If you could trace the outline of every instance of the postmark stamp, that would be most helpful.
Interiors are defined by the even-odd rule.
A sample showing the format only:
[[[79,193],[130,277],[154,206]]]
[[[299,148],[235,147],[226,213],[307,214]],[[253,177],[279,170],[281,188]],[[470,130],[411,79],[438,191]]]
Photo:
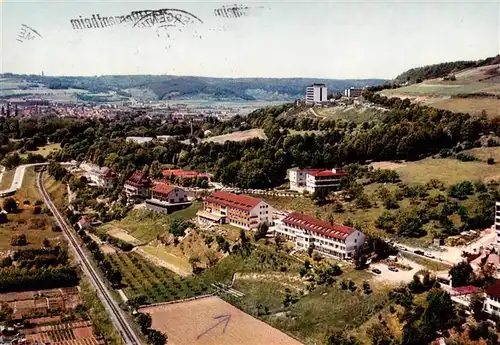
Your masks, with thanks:
[[[33,40],[37,38],[42,38],[42,35],[36,30],[24,24],[21,24],[21,29],[16,39],[18,41],[22,43],[25,41],[29,40]]]

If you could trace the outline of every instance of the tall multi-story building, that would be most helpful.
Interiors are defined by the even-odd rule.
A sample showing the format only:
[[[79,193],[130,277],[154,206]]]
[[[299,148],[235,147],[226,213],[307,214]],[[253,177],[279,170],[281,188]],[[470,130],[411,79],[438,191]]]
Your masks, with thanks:
[[[341,178],[350,175],[341,168],[327,169],[319,169],[315,168],[309,169],[303,169],[293,168],[288,171],[291,190],[295,190],[300,192],[307,191],[311,194],[320,189],[327,189],[331,191],[340,189]]]
[[[325,102],[327,101],[327,88],[325,84],[316,84],[316,83],[306,88],[306,104],[313,104]]]
[[[333,224],[323,221],[301,213],[293,212],[287,215],[282,219],[277,221],[276,232],[282,236],[287,240],[295,243],[297,249],[307,249],[312,245],[315,250],[325,255],[339,259],[349,259],[353,257],[356,249],[362,246],[365,239],[365,235],[354,228],[341,225]]]
[[[130,178],[125,182],[123,190],[127,199],[127,203],[135,203],[140,200],[147,199],[150,185],[150,180],[146,177],[144,173],[139,171],[132,174]]]
[[[349,97],[357,97],[361,96],[363,88],[356,88],[352,87],[348,89],[345,89],[344,92],[344,96]]]
[[[495,209],[495,221],[496,241],[496,249],[499,254],[500,252],[500,202],[496,202]]]
[[[497,280],[494,284],[485,289],[485,295],[484,310],[490,314],[495,314],[499,316],[500,316],[500,280]]]
[[[272,223],[272,218],[273,212],[271,206],[261,199],[220,191],[216,191],[204,199],[204,210],[199,210],[197,214],[199,223],[210,223],[223,224],[228,223],[244,229],[252,229],[257,228],[260,223]]]

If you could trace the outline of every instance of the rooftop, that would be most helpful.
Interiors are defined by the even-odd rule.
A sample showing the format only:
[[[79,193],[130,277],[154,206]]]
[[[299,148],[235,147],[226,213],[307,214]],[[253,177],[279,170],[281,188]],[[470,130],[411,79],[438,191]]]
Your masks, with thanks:
[[[245,210],[248,211],[252,209],[259,204],[263,200],[257,198],[220,191],[217,191],[210,194],[205,200],[205,201],[214,203]]]
[[[493,285],[489,286],[486,290],[486,294],[493,297],[500,298],[500,280],[497,280]]]
[[[331,170],[323,170],[321,171],[311,171],[310,170],[309,175],[323,177],[328,177],[343,176],[347,176],[350,174],[346,172],[334,172]]]
[[[325,221],[303,214],[295,212],[292,212],[285,217],[282,221],[285,224],[294,225],[306,230],[324,235],[328,237],[340,239],[345,239],[346,237],[356,230],[354,228],[335,224],[331,224]]]
[[[139,171],[138,172],[134,172],[126,182],[126,184],[128,184],[132,185],[136,187],[145,187],[149,185],[149,180],[145,175],[143,172]]]
[[[176,186],[168,184],[162,183],[158,183],[152,187],[152,191],[157,193],[164,194],[168,194],[177,188]]]

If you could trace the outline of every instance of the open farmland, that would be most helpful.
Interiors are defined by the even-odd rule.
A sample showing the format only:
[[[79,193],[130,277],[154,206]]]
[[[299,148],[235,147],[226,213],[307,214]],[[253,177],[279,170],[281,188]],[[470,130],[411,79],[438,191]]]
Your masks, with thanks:
[[[480,115],[485,111],[490,118],[500,116],[500,99],[494,97],[500,94],[500,65],[493,65],[466,69],[455,74],[456,80],[443,80],[442,78],[430,79],[423,82],[395,89],[384,90],[379,93],[385,96],[390,97],[410,98],[414,103],[422,103],[440,109],[448,110],[454,112],[459,112],[468,113],[476,116]],[[470,94],[489,94],[492,97],[477,97]],[[467,98],[457,97],[459,95],[471,95]]]
[[[25,331],[25,338],[29,341],[36,343],[59,345],[96,345],[100,343],[93,334],[92,325],[91,321],[75,321],[75,322],[53,325],[45,325],[36,327]]]
[[[468,113],[472,115],[481,115],[484,110],[489,118],[500,116],[500,99],[486,97],[482,98],[478,97],[471,97],[469,98],[451,98],[432,103],[431,105],[436,108],[441,109],[448,110],[454,112],[463,112]]]
[[[406,162],[404,166],[395,169],[399,174],[403,182],[408,183],[426,183],[433,179],[437,179],[442,181],[449,185],[466,180],[475,181],[479,180],[484,181],[496,180],[500,179],[500,164],[489,165],[485,162],[478,161],[464,162],[452,158],[440,159],[427,158],[422,160],[413,162]]]
[[[28,245],[21,248],[41,248],[43,245],[43,241],[46,237],[50,242],[52,246],[59,245],[65,247],[65,242],[61,233],[52,231],[53,220],[49,214],[44,213],[34,214],[35,202],[41,200],[41,197],[35,183],[36,173],[33,167],[30,167],[25,170],[22,186],[12,197],[18,202],[18,212],[8,214],[8,223],[0,225],[0,251],[5,250],[19,249],[19,248],[11,246],[10,242],[12,237],[22,234],[26,234]],[[47,180],[47,182],[51,181],[50,190],[53,194],[57,190],[60,194],[62,184],[59,182]],[[0,204],[1,206],[6,198],[0,198]],[[25,205],[25,201],[30,202]]]
[[[0,294],[0,303],[6,303],[13,311],[13,315],[15,319],[19,319],[37,314],[60,314],[62,311],[67,310],[75,309],[78,305],[82,303],[82,299],[77,288],[60,288],[46,290],[19,292],[13,292]]]
[[[252,129],[250,130],[233,132],[233,133],[216,136],[207,138],[202,140],[202,142],[210,142],[223,143],[226,141],[242,141],[255,138],[266,139],[263,129]]]
[[[190,345],[195,343],[202,345],[266,345],[270,344],[283,345],[300,345],[301,343],[296,340],[241,311],[217,297],[208,297],[195,300],[144,308],[139,311],[151,314],[153,320],[152,327],[168,334],[170,345]]]

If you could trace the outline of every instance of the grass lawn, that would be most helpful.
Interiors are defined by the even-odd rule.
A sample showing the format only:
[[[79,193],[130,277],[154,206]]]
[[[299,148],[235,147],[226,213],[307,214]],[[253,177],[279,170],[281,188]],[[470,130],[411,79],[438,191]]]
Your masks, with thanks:
[[[43,178],[43,182],[46,189],[55,205],[60,209],[63,209],[64,205],[68,205],[67,189],[66,185],[56,180],[51,176],[47,173],[44,173]]]
[[[11,239],[14,235],[26,234],[28,245],[20,248],[38,248],[42,247],[44,238],[48,238],[52,245],[59,245],[66,246],[62,234],[51,230],[53,221],[48,214],[33,214],[34,206],[35,201],[42,199],[36,186],[36,173],[33,167],[26,168],[22,186],[15,194],[13,198],[17,200],[20,211],[18,213],[8,214],[8,223],[0,225],[0,251],[16,249],[10,245]],[[0,205],[3,205],[4,198],[0,198]],[[29,201],[29,204],[24,204],[25,200]]]
[[[22,183],[22,187],[15,192],[14,198],[18,200],[21,204],[24,200],[28,200],[32,203],[38,200],[43,200],[38,190],[36,183],[36,173],[34,167],[26,167]]]
[[[500,99],[485,97],[481,98],[477,97],[478,98],[453,98],[447,99],[437,102],[431,104],[431,106],[440,109],[448,110],[454,112],[460,112],[467,113],[478,116],[481,115],[483,110],[484,110],[490,119],[495,117],[500,116]]]
[[[188,272],[192,270],[191,264],[189,262],[185,257],[181,257],[170,253],[168,247],[158,246],[157,247],[153,246],[144,246],[140,248],[145,251],[145,252],[154,256],[161,260],[166,262]]]
[[[183,210],[177,211],[171,214],[165,214],[156,212],[146,209],[141,209],[133,210],[124,218],[118,221],[113,221],[102,226],[101,229],[108,231],[116,228],[120,228],[126,230],[128,234],[140,240],[147,242],[157,238],[157,236],[162,234],[168,231],[170,223],[175,219],[184,220],[189,220],[195,217],[197,211],[202,207],[202,203],[196,201],[190,206]]]
[[[420,183],[424,184],[428,182],[432,179],[437,179],[449,185],[465,180],[474,181],[480,180],[485,181],[500,178],[500,164],[489,165],[485,162],[476,161],[468,162],[463,162],[453,158],[439,159],[426,158],[422,160],[413,162],[406,162],[405,165],[395,169],[399,174],[403,182],[408,183]]]
[[[414,254],[406,252],[401,252],[400,254],[404,257],[421,265],[432,271],[448,271],[451,267],[451,266],[445,263],[439,262],[433,261],[435,260],[430,260]]]
[[[61,147],[59,143],[53,143],[55,144],[50,144],[38,147],[37,150],[32,151],[28,151],[27,153],[23,154],[19,155],[22,157],[26,157],[28,152],[29,153],[35,154],[39,154],[43,156],[44,157],[46,157],[51,153],[60,149],[61,149]]]
[[[361,123],[366,121],[379,120],[383,119],[385,117],[384,112],[376,109],[367,108],[363,106],[347,105],[345,106],[337,106],[321,108],[315,108],[315,112],[319,115],[324,117],[328,119],[333,119],[338,120],[343,119],[349,121],[353,121],[357,123]]]
[[[500,147],[482,147],[480,148],[475,148],[468,150],[464,151],[464,153],[468,153],[468,154],[472,155],[478,159],[485,162],[491,157],[495,159],[496,164],[500,164]]]
[[[210,142],[223,143],[226,141],[242,141],[254,138],[267,139],[263,129],[251,129],[243,131],[238,131],[231,133],[202,139],[202,142]]]
[[[317,134],[322,134],[326,131],[316,130],[300,130],[288,129],[290,135],[299,135],[314,134],[319,135]]]
[[[2,180],[0,182],[0,190],[2,190],[7,189],[11,187],[12,182],[15,172],[16,168],[9,170],[6,169],[3,174]]]

